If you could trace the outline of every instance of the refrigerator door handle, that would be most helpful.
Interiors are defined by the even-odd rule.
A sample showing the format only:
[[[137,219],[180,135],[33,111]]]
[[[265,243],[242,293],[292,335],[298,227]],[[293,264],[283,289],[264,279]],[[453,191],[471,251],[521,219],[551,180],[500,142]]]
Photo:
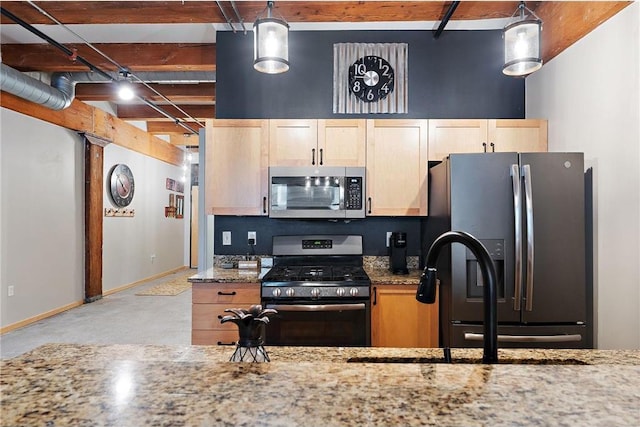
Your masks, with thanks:
[[[534,274],[534,234],[532,190],[531,174],[530,165],[522,165],[522,172],[524,180],[525,196],[526,229],[527,237],[527,265],[526,272],[525,311],[533,311],[533,296]]]
[[[508,342],[521,343],[526,342],[541,343],[574,342],[578,342],[582,340],[582,335],[578,334],[568,334],[564,335],[498,335],[498,342]],[[475,341],[483,341],[483,333],[464,333],[464,340]]]
[[[515,264],[514,287],[514,296],[513,311],[521,311],[521,307],[522,271],[522,209],[521,186],[519,165],[515,164],[511,164],[511,175],[513,187],[513,193],[515,244]]]

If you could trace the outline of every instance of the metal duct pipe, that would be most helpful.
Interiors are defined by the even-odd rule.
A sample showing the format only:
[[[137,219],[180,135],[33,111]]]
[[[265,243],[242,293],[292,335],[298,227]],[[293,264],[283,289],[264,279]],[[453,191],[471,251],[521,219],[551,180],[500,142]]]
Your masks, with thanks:
[[[75,97],[75,84],[80,83],[109,83],[120,78],[119,72],[106,72],[102,74],[91,72],[75,72],[53,73],[51,77],[51,86],[18,71],[2,63],[0,89],[12,94],[54,110],[59,110],[68,108]],[[148,83],[177,84],[216,82],[216,72],[185,71],[187,72],[144,72],[135,74],[141,80]]]
[[[70,106],[73,99],[73,86],[69,88],[65,81],[60,81],[59,86],[71,91],[71,96],[65,91],[60,90],[20,72],[4,64],[0,64],[0,89],[19,97],[54,110],[61,110]]]

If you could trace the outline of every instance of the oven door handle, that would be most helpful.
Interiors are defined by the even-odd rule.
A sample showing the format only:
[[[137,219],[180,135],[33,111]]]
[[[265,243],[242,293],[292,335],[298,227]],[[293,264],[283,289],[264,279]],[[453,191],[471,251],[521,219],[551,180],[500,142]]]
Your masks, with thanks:
[[[313,305],[295,304],[291,305],[281,304],[270,304],[266,305],[266,308],[284,312],[308,312],[331,311],[352,311],[365,310],[366,308],[365,303],[357,303],[353,304],[331,304]]]

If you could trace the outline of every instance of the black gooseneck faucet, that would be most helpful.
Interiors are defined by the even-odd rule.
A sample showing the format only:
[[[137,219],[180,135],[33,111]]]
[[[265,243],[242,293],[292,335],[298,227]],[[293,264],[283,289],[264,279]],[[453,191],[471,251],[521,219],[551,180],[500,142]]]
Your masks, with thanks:
[[[437,238],[429,249],[426,260],[426,264],[419,283],[416,298],[419,302],[430,304],[435,303],[436,289],[436,263],[441,250],[446,245],[452,243],[461,243],[470,249],[479,263],[484,283],[483,292],[484,314],[484,344],[483,363],[490,364],[498,362],[497,345],[498,338],[497,329],[497,284],[495,268],[489,253],[482,243],[469,233],[457,231],[450,231],[444,233]],[[445,348],[445,355],[448,353]]]

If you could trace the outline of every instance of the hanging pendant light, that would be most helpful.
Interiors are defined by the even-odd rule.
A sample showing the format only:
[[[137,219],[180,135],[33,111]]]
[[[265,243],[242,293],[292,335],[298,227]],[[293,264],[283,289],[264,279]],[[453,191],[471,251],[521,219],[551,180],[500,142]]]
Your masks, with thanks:
[[[540,37],[542,29],[542,22],[530,9],[526,8],[525,3],[521,1],[514,15],[519,12],[519,20],[506,26],[503,31],[504,47],[504,59],[503,74],[511,76],[525,76],[541,68],[543,61],[540,56]],[[525,9],[537,19],[525,18]]]
[[[288,51],[288,39],[289,25],[282,19],[272,17],[273,1],[267,1],[267,18],[257,18],[253,26],[254,30],[254,67],[257,71],[269,74],[276,74],[285,72],[289,70]]]

